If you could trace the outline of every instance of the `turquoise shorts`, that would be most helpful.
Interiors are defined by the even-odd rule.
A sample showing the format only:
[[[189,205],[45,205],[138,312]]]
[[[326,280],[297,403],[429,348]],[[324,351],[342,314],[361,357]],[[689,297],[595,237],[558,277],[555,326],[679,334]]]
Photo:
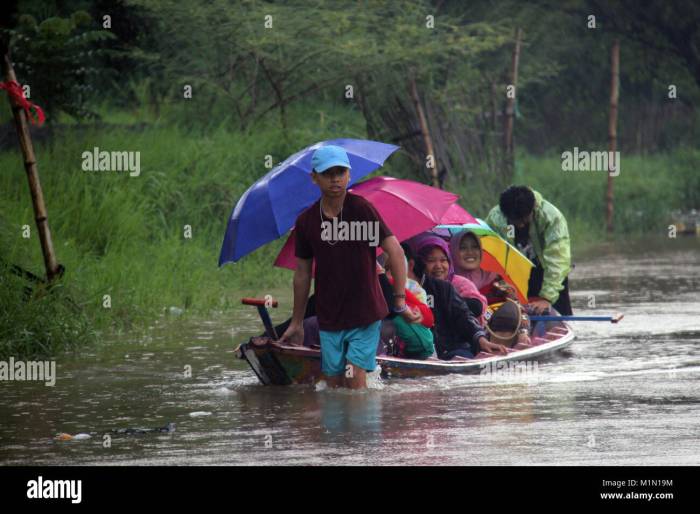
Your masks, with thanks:
[[[326,331],[320,330],[320,337],[322,372],[327,376],[335,376],[345,373],[346,361],[360,368],[370,371],[374,371],[376,364],[376,354],[380,336],[381,319],[377,321],[362,327],[337,331]]]

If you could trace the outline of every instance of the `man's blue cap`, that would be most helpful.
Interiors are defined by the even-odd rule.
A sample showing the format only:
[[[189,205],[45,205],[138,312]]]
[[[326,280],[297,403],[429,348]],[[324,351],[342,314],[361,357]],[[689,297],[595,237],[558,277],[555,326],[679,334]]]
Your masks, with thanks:
[[[322,173],[328,169],[335,166],[340,166],[351,169],[348,157],[346,151],[341,147],[333,145],[326,145],[316,149],[312,157],[312,169],[318,173]]]

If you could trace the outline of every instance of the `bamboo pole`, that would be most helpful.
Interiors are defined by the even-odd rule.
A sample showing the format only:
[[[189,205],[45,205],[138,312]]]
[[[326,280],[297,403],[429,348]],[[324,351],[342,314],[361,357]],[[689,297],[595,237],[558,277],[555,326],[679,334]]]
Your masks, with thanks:
[[[438,164],[436,155],[435,155],[433,143],[427,122],[426,116],[421,103],[416,84],[415,77],[411,74],[410,81],[410,86],[411,94],[418,117],[421,131],[426,149],[427,155],[432,156],[432,162],[433,166],[431,170],[431,181],[433,187],[440,188],[438,173]]]
[[[30,190],[36,223],[46,270],[47,282],[51,282],[62,274],[63,268],[57,261],[54,250],[47,217],[47,212],[38,173],[37,165],[30,134],[26,115],[23,109],[13,101],[11,101],[14,120],[19,140]],[[2,62],[3,74],[5,82],[16,81],[16,76],[9,57],[9,53],[4,52]]]
[[[510,82],[514,89],[514,93],[512,97],[507,97],[504,137],[504,141],[506,164],[506,172],[508,180],[512,179],[512,175],[514,168],[514,154],[513,133],[515,109],[517,94],[518,71],[522,36],[522,28],[516,30],[515,44],[512,55]]]
[[[606,227],[609,234],[613,232],[614,197],[613,193],[613,177],[610,172],[613,171],[612,167],[617,145],[617,126],[618,110],[619,88],[619,53],[620,47],[619,40],[616,39],[613,44],[611,52],[611,78],[610,103],[608,133],[608,166],[606,198]],[[617,170],[619,170],[620,163],[616,161]]]

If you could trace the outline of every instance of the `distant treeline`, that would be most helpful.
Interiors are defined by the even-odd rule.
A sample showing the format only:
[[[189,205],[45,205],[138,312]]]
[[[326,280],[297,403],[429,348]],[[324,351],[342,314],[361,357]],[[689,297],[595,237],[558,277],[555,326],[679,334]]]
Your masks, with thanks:
[[[494,193],[512,180],[514,171],[505,154],[506,122],[513,115],[515,144],[530,153],[562,152],[573,147],[605,150],[610,79],[610,49],[615,38],[621,41],[620,101],[618,147],[624,153],[651,153],[695,143],[700,136],[697,109],[700,99],[700,3],[683,1],[645,2],[642,9],[636,0],[543,0],[528,2],[505,0],[398,0],[390,2],[343,0],[292,0],[284,2],[216,0],[205,2],[174,0],[66,0],[59,2],[20,0],[5,13],[11,28],[4,30],[20,80],[32,86],[32,96],[48,109],[50,121],[62,112],[81,119],[95,117],[104,103],[131,111],[141,109],[157,115],[167,106],[177,105],[176,117],[193,127],[225,127],[250,132],[273,123],[288,129],[290,110],[297,104],[309,106],[308,115],[323,123],[324,113],[313,102],[343,104],[362,113],[368,137],[399,143],[415,178],[442,183],[468,182],[487,177],[485,194]],[[509,105],[507,95],[512,79],[516,30],[521,29],[515,102]]]

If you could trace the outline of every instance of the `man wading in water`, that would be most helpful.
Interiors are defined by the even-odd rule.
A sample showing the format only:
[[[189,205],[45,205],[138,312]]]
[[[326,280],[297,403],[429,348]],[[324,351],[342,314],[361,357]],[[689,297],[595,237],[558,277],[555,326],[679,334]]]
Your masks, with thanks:
[[[321,191],[321,198],[298,216],[295,227],[296,255],[297,265],[294,277],[294,307],[291,323],[280,339],[282,343],[302,345],[304,339],[303,320],[310,289],[312,264],[315,259],[315,303],[320,333],[322,371],[330,387],[346,386],[355,389],[366,388],[366,372],[375,370],[381,322],[389,313],[376,272],[376,246],[378,241],[388,258],[394,274],[392,310],[410,323],[420,319],[420,315],[407,308],[405,301],[406,274],[403,250],[375,209],[366,199],[346,191],[350,178],[350,164],[345,149],[328,144],[316,150],[312,158],[311,178]],[[357,222],[367,225],[366,230],[353,232],[368,235],[365,241],[338,235],[328,230],[328,221],[335,226]],[[339,218],[340,222],[333,222],[333,218]]]

